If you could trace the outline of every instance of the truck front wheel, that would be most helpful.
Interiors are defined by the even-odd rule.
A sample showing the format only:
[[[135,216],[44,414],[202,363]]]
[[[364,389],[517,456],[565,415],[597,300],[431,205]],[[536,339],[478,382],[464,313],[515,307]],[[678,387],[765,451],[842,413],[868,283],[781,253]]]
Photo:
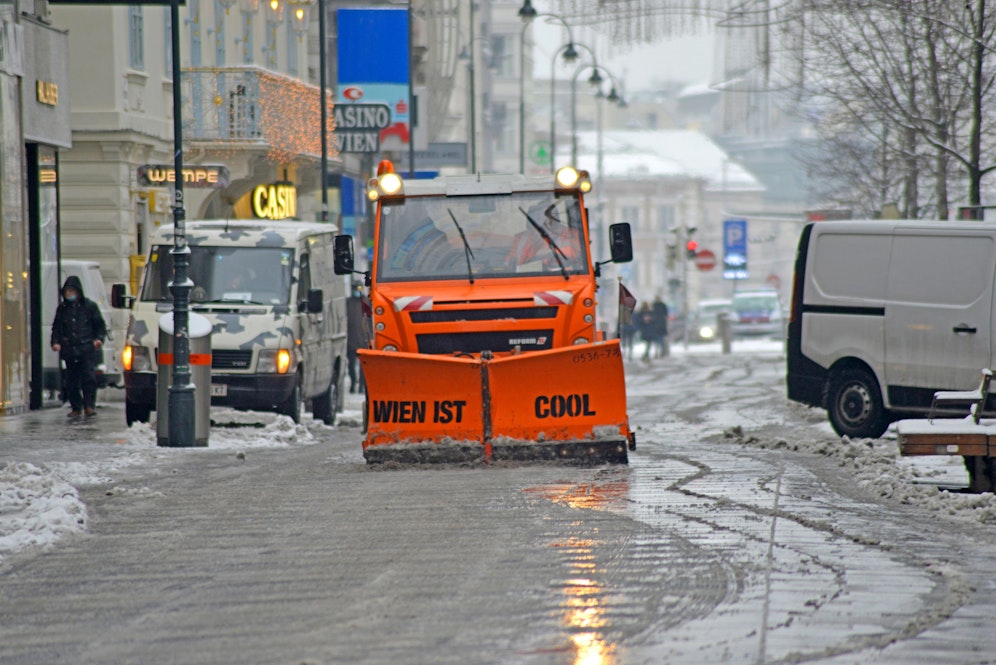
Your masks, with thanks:
[[[293,390],[287,399],[277,407],[277,412],[290,417],[294,423],[300,423],[302,406],[302,397],[300,376],[295,382]]]
[[[329,387],[320,395],[313,398],[312,403],[312,412],[315,418],[322,420],[324,424],[331,426],[335,424],[336,416],[339,404],[339,373],[337,369],[333,374]]]
[[[878,438],[887,430],[890,420],[885,410],[877,382],[871,373],[861,368],[849,368],[838,373],[831,379],[827,402],[828,415],[833,428],[838,435],[854,438]]]

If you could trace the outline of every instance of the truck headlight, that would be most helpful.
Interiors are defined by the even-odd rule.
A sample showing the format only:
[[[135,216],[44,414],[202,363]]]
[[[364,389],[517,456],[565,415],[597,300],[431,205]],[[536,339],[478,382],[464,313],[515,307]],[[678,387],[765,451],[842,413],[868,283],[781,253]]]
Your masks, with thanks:
[[[260,351],[257,366],[257,373],[269,373],[286,374],[290,368],[291,362],[291,351],[287,349],[265,349]]]
[[[572,343],[575,345],[587,344],[590,343],[590,339],[583,337],[578,337],[574,339]]]
[[[122,355],[122,365],[125,371],[149,371],[151,368],[150,352],[148,347],[126,345],[123,350]]]

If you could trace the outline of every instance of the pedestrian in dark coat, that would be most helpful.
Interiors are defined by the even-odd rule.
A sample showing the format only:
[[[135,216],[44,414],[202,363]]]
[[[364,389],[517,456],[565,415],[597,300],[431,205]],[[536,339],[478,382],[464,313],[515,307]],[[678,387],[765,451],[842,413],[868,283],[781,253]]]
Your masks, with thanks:
[[[58,353],[66,367],[64,392],[71,408],[70,417],[94,416],[97,389],[96,372],[99,351],[108,333],[97,303],[85,297],[81,281],[77,276],[71,275],[66,280],[61,290],[62,300],[57,308],[52,327],[51,348]]]
[[[362,370],[358,358],[358,349],[369,348],[370,338],[370,325],[371,313],[369,304],[362,292],[360,286],[354,284],[351,296],[347,300],[347,363],[348,375],[350,380],[349,393],[363,392],[365,388],[365,383]]]
[[[669,354],[669,347],[667,338],[668,328],[669,311],[667,305],[658,296],[652,304],[651,323],[654,351],[654,357],[659,358],[667,357]]]
[[[651,356],[653,341],[653,325],[652,312],[650,308],[649,303],[643,302],[640,307],[634,314],[634,321],[641,338],[645,343],[644,351],[642,359],[649,361]]]

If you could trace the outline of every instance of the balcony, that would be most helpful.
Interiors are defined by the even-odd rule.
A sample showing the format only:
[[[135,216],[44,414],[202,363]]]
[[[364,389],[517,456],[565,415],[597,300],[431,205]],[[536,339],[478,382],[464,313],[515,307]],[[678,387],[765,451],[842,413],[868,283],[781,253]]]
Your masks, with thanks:
[[[183,139],[223,153],[246,150],[263,150],[272,161],[285,162],[304,157],[319,159],[321,154],[320,88],[294,78],[254,66],[236,66],[217,68],[188,68],[181,71]],[[327,92],[326,115],[328,126],[328,156],[337,156],[332,134],[333,127],[332,98]]]

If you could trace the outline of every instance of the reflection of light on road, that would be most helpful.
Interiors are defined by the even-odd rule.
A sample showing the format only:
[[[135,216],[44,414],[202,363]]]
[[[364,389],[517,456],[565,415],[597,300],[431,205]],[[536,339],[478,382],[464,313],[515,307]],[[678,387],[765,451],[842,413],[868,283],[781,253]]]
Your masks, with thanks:
[[[564,582],[564,623],[570,635],[569,640],[574,653],[574,665],[615,665],[616,644],[608,639],[606,634],[611,626],[607,614],[604,585],[598,581],[599,574],[605,572],[597,567],[594,550],[599,541],[593,539],[572,537],[564,541],[552,543],[551,547],[562,548],[568,553],[572,577]],[[538,494],[555,503],[564,504],[576,509],[605,510],[612,504],[623,501],[627,498],[629,490],[628,482],[622,481],[604,483],[564,484],[530,488],[527,492]],[[585,523],[578,521],[571,526],[583,528]]]

